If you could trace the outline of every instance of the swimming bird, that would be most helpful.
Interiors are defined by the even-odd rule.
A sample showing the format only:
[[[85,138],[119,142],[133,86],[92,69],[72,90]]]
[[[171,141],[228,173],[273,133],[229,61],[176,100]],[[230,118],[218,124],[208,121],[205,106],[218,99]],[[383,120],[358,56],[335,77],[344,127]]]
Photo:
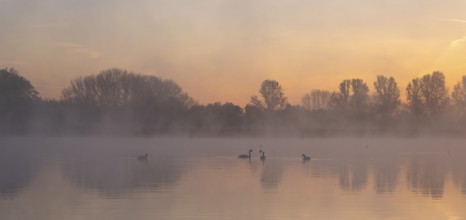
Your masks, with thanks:
[[[266,152],[262,151],[262,155],[260,156],[260,160],[265,160],[266,159],[265,154],[265,153]]]
[[[139,160],[147,160],[148,154],[146,153],[145,155],[141,155],[136,158]]]
[[[307,161],[311,159],[311,157],[307,156],[304,154],[302,154],[303,161]]]
[[[251,158],[251,152],[253,152],[253,151],[251,148],[248,152],[248,154],[242,154],[238,156],[239,158],[246,159]]]

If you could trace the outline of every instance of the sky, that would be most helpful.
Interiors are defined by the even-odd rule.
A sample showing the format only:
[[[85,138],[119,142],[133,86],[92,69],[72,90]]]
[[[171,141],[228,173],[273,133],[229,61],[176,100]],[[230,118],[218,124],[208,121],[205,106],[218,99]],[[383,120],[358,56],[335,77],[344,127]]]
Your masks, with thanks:
[[[262,81],[266,79],[273,79],[281,84],[290,103],[299,104],[301,96],[313,89],[335,90],[343,79],[364,78],[372,92],[374,79],[381,74],[395,77],[403,92],[407,83],[413,78],[438,70],[445,72],[450,89],[466,72],[466,0],[345,0],[328,0],[324,1],[300,0],[135,0],[0,0],[0,67],[13,67],[30,80],[43,98],[60,98],[61,90],[77,77],[95,74],[102,70],[115,67],[139,73],[155,75],[165,79],[172,79],[201,104],[216,102],[232,102],[242,105],[247,104],[251,95],[257,95]]]

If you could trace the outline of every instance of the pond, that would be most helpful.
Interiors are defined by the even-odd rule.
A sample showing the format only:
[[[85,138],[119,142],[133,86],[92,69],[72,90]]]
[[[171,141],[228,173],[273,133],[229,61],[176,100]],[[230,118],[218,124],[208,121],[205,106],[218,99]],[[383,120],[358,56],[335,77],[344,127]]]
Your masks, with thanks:
[[[163,219],[380,219],[466,219],[466,140],[442,138],[327,138],[319,139],[273,138],[138,138],[56,137],[52,138],[36,137],[5,137],[0,139],[0,219]],[[253,150],[250,159],[239,159],[238,154],[247,154],[249,149]],[[310,161],[302,161],[302,153],[311,156]],[[260,160],[260,151],[265,151],[266,160]],[[147,159],[137,159],[138,156],[148,153]]]

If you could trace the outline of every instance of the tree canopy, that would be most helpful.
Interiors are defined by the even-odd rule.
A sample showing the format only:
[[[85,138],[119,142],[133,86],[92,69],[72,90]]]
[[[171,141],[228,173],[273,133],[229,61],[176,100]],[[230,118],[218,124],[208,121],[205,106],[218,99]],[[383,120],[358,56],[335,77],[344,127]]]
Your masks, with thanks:
[[[281,86],[277,81],[273,80],[264,80],[261,85],[259,92],[261,94],[262,100],[261,100],[256,96],[252,96],[250,101],[252,105],[257,107],[264,108],[269,111],[275,111],[282,110],[286,107],[287,103],[287,99],[284,94],[283,90]]]
[[[187,93],[183,92],[180,86],[171,80],[163,80],[155,76],[138,74],[119,69],[114,68],[101,71],[99,74],[84,77],[80,77],[72,81],[69,86],[62,91],[63,101],[78,104],[87,104],[101,106],[119,106],[132,104],[137,105],[148,103],[155,103],[160,104],[172,102],[177,102],[183,106],[188,107],[195,103]]]
[[[38,100],[38,93],[32,85],[29,80],[18,74],[18,71],[12,68],[8,69],[9,68],[5,68],[0,70],[0,105],[8,105],[20,102]]]
[[[82,134],[169,134],[178,133],[216,135],[244,134],[249,135],[282,134],[308,135],[355,134],[392,132],[398,134],[414,134],[418,131],[428,130],[438,132],[452,131],[458,134],[466,130],[466,76],[454,86],[450,95],[446,86],[444,74],[438,71],[412,79],[406,87],[406,99],[402,100],[398,85],[394,77],[379,75],[373,83],[373,93],[362,79],[357,78],[342,80],[334,92],[315,89],[301,98],[301,105],[290,105],[280,83],[274,80],[265,80],[260,84],[259,94],[252,96],[250,102],[243,108],[233,103],[216,103],[197,104],[176,82],[151,75],[145,75],[115,68],[104,70],[96,74],[73,79],[67,87],[62,90],[62,97],[58,100],[42,100],[30,82],[15,70],[6,68],[0,70],[0,135],[6,132],[25,133],[33,130],[46,133],[75,132]]]

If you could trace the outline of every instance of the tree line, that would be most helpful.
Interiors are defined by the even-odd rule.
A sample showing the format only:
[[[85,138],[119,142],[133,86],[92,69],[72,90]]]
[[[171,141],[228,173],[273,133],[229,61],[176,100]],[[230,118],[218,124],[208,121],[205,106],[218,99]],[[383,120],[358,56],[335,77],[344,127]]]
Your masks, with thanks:
[[[273,80],[263,80],[257,95],[251,96],[249,103],[244,107],[231,103],[212,103],[204,105],[198,103],[184,91],[176,82],[149,75],[145,75],[115,68],[104,70],[96,74],[77,78],[71,81],[63,90],[60,99],[43,99],[29,81],[12,68],[0,69],[0,134],[33,134],[56,135],[76,134],[89,135],[173,135],[177,134],[188,135],[286,135],[309,136],[350,135],[398,135],[407,136],[423,134],[460,135],[466,132],[466,76],[454,86],[451,94],[445,83],[445,76],[442,72],[436,71],[411,80],[405,88],[406,97],[402,100],[401,91],[394,77],[378,75],[373,83],[373,93],[364,80],[356,78],[343,80],[337,87],[337,91],[313,90],[302,96],[300,104],[294,105],[290,104],[280,83]]]

